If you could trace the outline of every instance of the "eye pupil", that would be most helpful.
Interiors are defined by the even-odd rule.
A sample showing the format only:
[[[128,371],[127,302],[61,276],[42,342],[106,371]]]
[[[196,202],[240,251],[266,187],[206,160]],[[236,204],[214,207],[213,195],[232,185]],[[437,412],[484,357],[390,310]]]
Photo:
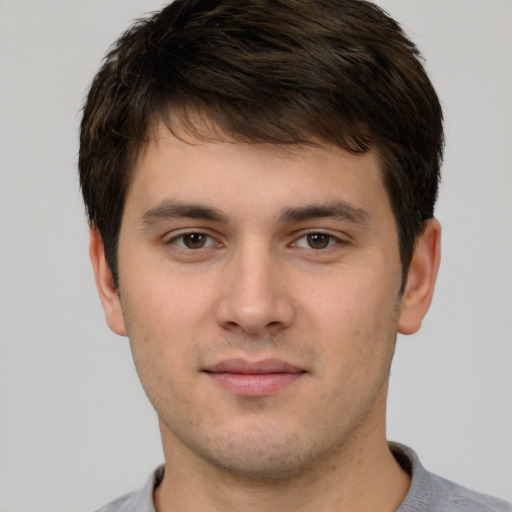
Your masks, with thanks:
[[[191,249],[197,249],[201,248],[205,245],[206,241],[206,236],[202,234],[198,233],[191,233],[183,236],[183,241],[186,246]]]
[[[307,234],[307,241],[309,246],[314,249],[322,249],[328,246],[330,237],[327,234],[320,233]]]

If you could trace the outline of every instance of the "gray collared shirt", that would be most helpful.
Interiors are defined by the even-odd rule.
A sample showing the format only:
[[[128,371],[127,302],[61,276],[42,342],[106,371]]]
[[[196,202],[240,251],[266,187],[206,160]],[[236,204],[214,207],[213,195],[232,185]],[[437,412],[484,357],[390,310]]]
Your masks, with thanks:
[[[499,499],[470,490],[435,475],[425,470],[413,450],[405,446],[390,442],[390,448],[398,462],[411,474],[411,486],[404,500],[396,512],[512,512],[512,505]],[[163,478],[164,472],[164,466],[160,466],[153,473],[142,488],[138,491],[123,496],[101,508],[96,512],[155,512],[153,501],[153,491]]]

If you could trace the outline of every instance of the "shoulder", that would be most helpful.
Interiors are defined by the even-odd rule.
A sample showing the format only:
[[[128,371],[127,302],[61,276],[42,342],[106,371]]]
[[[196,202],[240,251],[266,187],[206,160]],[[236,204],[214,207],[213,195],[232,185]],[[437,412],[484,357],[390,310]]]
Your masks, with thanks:
[[[153,491],[163,478],[164,470],[164,466],[162,465],[155,470],[150,476],[143,487],[138,491],[132,492],[125,495],[112,501],[96,511],[97,512],[155,512],[153,501]]]
[[[471,490],[433,474],[429,474],[432,485],[434,503],[440,508],[435,510],[442,512],[512,512],[512,505],[500,499]]]
[[[138,492],[132,492],[114,500],[100,508],[95,512],[134,512],[138,509],[135,508],[135,503],[137,499]]]
[[[502,500],[466,488],[429,472],[423,467],[414,451],[407,447],[394,443],[390,443],[390,449],[397,460],[411,476],[411,485],[408,493],[397,512],[512,512],[512,505]]]

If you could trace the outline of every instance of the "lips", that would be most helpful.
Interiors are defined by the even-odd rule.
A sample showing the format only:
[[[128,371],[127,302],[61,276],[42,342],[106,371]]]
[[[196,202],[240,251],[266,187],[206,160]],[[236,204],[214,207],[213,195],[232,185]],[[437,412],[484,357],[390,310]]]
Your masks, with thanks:
[[[240,396],[250,396],[255,397],[273,395],[285,387],[295,382],[306,374],[305,370],[281,360],[273,359],[268,359],[257,361],[251,361],[238,358],[236,359],[226,359],[204,369],[204,373],[218,385],[228,391]]]

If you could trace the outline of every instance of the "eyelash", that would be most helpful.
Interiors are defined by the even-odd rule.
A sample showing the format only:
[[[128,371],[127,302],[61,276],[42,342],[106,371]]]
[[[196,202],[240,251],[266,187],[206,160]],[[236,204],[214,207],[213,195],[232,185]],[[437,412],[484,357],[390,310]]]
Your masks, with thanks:
[[[345,243],[341,239],[331,234],[320,231],[314,232],[307,233],[301,236],[294,241],[290,246],[292,247],[296,247],[318,251],[326,250],[337,245]],[[298,243],[304,238],[308,247],[302,246]],[[319,243],[320,247],[313,247],[311,244],[314,243]],[[313,237],[320,237],[322,240],[313,241]],[[323,244],[324,240],[326,242],[324,246]]]
[[[197,231],[190,232],[182,233],[175,236],[166,242],[166,245],[173,245],[184,251],[198,251],[202,249],[206,249],[213,246],[220,246],[220,243],[215,241],[213,237],[207,234]],[[194,248],[187,245],[185,241],[186,238],[194,237],[195,236],[204,238],[205,242],[204,244]]]
[[[173,245],[184,251],[199,251],[210,247],[223,245],[220,242],[216,242],[212,236],[198,231],[192,231],[177,235],[166,242],[166,245]],[[288,245],[288,247],[295,247],[303,249],[310,249],[314,251],[321,251],[326,250],[339,244],[345,244],[346,242],[331,234],[319,231],[306,233],[297,238],[295,241]],[[190,242],[194,243],[193,237],[203,238],[204,243],[195,247],[190,247]],[[305,240],[307,245],[301,245],[300,240]],[[314,242],[318,244],[318,247],[313,247]],[[201,240],[195,241],[200,244]],[[315,236],[318,240],[313,240]],[[188,242],[184,241],[188,238]]]

